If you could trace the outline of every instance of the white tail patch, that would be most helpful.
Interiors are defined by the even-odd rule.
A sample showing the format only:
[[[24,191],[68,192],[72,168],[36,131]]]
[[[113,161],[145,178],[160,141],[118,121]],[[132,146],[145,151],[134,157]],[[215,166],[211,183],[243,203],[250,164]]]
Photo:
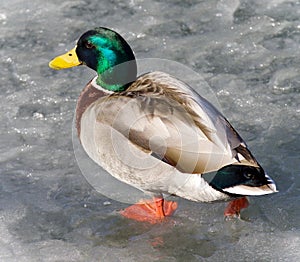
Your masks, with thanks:
[[[228,193],[240,195],[250,195],[248,196],[262,195],[269,194],[277,192],[276,187],[277,186],[273,183],[269,183],[271,184],[261,186],[259,187],[254,187],[243,185],[238,185],[236,186],[223,189],[223,191]]]

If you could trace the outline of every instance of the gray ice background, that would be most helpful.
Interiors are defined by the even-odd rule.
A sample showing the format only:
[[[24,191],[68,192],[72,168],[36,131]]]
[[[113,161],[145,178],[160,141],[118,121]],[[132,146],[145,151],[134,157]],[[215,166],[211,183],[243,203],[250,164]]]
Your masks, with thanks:
[[[1,81],[0,126],[0,261],[221,261],[300,261],[300,213],[299,209],[300,159],[300,48],[300,2],[291,0],[247,1],[238,0],[174,1],[145,1],[48,0],[0,0],[0,77]],[[97,26],[105,26],[115,29],[127,39],[138,58],[160,58],[177,61],[198,73],[203,77],[220,104],[222,111],[250,146],[252,152],[278,185],[279,193],[260,197],[251,197],[251,206],[243,212],[241,220],[223,221],[224,202],[209,204],[192,202],[176,199],[179,203],[178,212],[163,224],[151,225],[125,220],[116,212],[128,205],[109,199],[98,192],[85,180],[74,157],[72,138],[72,124],[75,105],[80,91],[94,73],[83,67],[57,72],[48,68],[48,63],[51,58],[73,47],[77,38],[85,31]]]

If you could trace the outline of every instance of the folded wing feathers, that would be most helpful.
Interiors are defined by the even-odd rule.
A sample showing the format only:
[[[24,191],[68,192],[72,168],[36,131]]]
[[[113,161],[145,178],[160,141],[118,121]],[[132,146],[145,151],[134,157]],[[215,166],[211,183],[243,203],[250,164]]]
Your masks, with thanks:
[[[121,96],[124,103],[131,110],[124,110],[123,114],[132,114],[120,117],[119,125],[126,126],[127,131],[123,130],[122,133],[129,138],[132,142],[148,151],[153,151],[153,148],[149,146],[151,138],[156,135],[166,141],[166,144],[160,144],[160,141],[153,139],[154,146],[159,152],[153,152],[159,155],[163,153],[165,154],[164,158],[175,164],[183,166],[180,169],[191,172],[188,167],[190,160],[191,154],[195,154],[192,161],[196,162],[194,171],[201,172],[213,169],[214,164],[210,158],[211,153],[219,155],[219,164],[236,162],[240,161],[239,156],[255,164],[255,160],[249,151],[241,138],[224,117],[213,106],[184,83],[164,73],[158,72],[152,72],[139,77],[128,89],[120,94],[111,94],[110,99],[117,99]],[[191,139],[179,140],[183,137]],[[116,128],[120,131],[123,128]],[[186,144],[182,144],[184,140]]]
[[[152,98],[160,98],[164,96],[168,99],[168,102],[172,101],[176,104],[171,105],[173,106],[180,105],[193,119],[196,125],[204,132],[208,139],[212,141],[211,134],[216,131],[213,124],[203,111],[200,105],[195,101],[194,97],[194,92],[185,84],[179,80],[172,77],[167,74],[160,72],[153,72],[140,77],[132,86],[130,86],[129,90],[124,92],[125,95],[136,96],[134,97],[142,96],[146,96]],[[144,103],[144,107],[146,106],[151,108],[151,98],[148,103]]]

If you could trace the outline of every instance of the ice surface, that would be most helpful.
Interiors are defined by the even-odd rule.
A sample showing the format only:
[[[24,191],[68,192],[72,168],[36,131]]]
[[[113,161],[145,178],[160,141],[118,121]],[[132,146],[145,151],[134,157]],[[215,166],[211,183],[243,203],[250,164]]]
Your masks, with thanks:
[[[280,0],[264,1],[257,0],[247,1],[238,0],[208,1],[94,1],[90,0],[74,1],[11,0],[0,2],[0,78],[1,82],[0,147],[0,261],[198,261],[300,261],[300,216],[299,201],[300,163],[299,159],[300,145],[300,71],[300,3],[296,1]],[[94,74],[86,68],[75,68],[71,70],[56,72],[48,68],[48,63],[51,58],[72,47],[81,33],[96,26],[104,26],[116,29],[128,40],[138,58],[161,58],[177,61],[199,73],[216,96],[225,115],[248,143],[253,153],[278,185],[279,193],[251,199],[251,206],[242,213],[243,220],[223,221],[224,203],[205,204],[179,200],[179,209],[175,216],[160,225],[149,225],[126,220],[118,216],[117,211],[127,205],[102,196],[83,178],[74,156],[72,141],[72,124],[75,104],[80,90]]]

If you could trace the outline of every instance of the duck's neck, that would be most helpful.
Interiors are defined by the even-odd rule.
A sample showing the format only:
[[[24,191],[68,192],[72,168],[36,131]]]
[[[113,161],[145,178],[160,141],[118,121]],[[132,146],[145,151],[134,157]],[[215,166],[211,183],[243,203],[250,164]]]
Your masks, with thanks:
[[[106,90],[115,92],[119,92],[123,91],[128,87],[121,84],[117,83],[113,84],[109,83],[102,79],[101,75],[97,75],[99,76],[96,79],[96,84]]]
[[[104,89],[110,91],[116,92],[120,92],[126,90],[130,84],[136,80],[136,76],[137,70],[136,61],[134,60],[130,60],[132,61],[127,61],[109,68],[103,72],[103,70],[97,70],[98,76],[96,80],[97,85],[101,86]]]

